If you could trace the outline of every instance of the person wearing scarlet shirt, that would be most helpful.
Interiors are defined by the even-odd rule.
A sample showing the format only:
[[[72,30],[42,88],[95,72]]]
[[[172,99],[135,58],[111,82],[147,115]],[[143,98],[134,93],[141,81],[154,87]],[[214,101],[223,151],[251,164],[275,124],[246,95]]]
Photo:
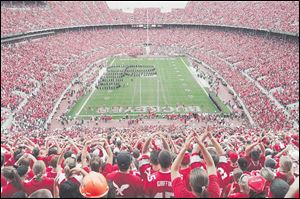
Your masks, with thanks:
[[[170,167],[172,163],[172,158],[170,152],[166,150],[163,150],[159,152],[158,161],[160,165],[160,170],[149,176],[148,177],[148,181],[145,183],[144,188],[145,196],[149,197],[169,198],[174,196],[173,187],[172,189],[171,174]]]
[[[1,198],[8,198],[12,197],[14,193],[24,190],[23,183],[20,178],[15,168],[14,168],[10,166],[8,167],[4,167],[1,172],[6,179],[7,180],[7,184],[2,186],[1,189]]]
[[[154,137],[161,134],[161,132],[157,132],[149,136],[144,145],[142,151],[142,155],[140,159],[139,160],[139,169],[142,180],[146,183],[149,181],[149,176],[153,174],[158,171],[159,171],[160,167],[158,160],[159,151],[158,150],[154,150],[150,152],[150,159],[148,154],[151,142]],[[166,142],[164,138],[162,138],[162,141],[166,150],[169,150],[168,144],[166,144]]]
[[[243,171],[241,169],[237,168],[235,170],[234,168],[233,175],[233,180],[235,180],[231,183],[230,183],[226,186],[225,187],[222,191],[222,196],[223,198],[227,198],[230,190],[231,188],[231,186],[233,186],[232,189],[233,189],[232,193],[235,193],[240,192],[239,183],[238,185],[238,181],[240,178],[242,174],[243,176]]]
[[[246,174],[242,174],[238,181],[239,189],[238,193],[233,191],[235,190],[234,183],[232,183],[228,194],[228,198],[249,198],[249,195],[250,189],[248,185],[248,182],[250,175]]]
[[[280,159],[279,165],[280,165],[279,169],[276,173],[276,178],[279,178],[285,181],[290,185],[294,183],[295,178],[292,171],[293,163],[291,159],[287,156],[281,156]]]
[[[248,169],[246,169],[250,172],[254,170],[259,170],[263,167],[265,160],[265,148],[263,144],[263,139],[265,138],[263,138],[258,141],[248,146],[245,150],[246,154],[246,158],[248,162]],[[260,148],[260,151],[257,150],[259,149],[254,149],[258,144]]]
[[[143,194],[142,189],[143,191],[143,186],[142,182],[140,178],[132,174],[130,174],[130,166],[132,162],[132,158],[128,152],[122,151],[118,154],[117,158],[117,162],[119,170],[108,174],[106,177],[108,181],[112,181],[114,188],[115,186],[116,192],[116,197],[127,198],[132,198],[141,197]]]
[[[29,195],[37,190],[42,189],[48,189],[53,195],[53,190],[54,180],[53,178],[49,178],[45,176],[46,168],[45,164],[43,161],[39,160],[35,162],[33,166],[34,178],[28,182],[24,184],[24,188],[25,192]]]
[[[174,192],[175,198],[192,198],[201,197],[220,198],[220,188],[218,182],[217,171],[212,158],[210,154],[205,147],[203,143],[201,138],[193,131],[187,138],[185,143],[183,147],[174,162],[171,168],[171,173],[172,185]],[[186,187],[183,179],[180,175],[179,171],[180,165],[183,159],[185,151],[187,150],[190,144],[193,139],[197,142],[206,164],[206,171],[201,168],[195,168],[191,171],[189,179],[190,185],[192,191],[188,191]]]

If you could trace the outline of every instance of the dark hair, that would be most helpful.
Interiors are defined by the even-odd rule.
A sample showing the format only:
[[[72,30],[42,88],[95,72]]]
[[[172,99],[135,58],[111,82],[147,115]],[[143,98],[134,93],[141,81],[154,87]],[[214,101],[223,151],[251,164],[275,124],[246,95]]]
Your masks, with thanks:
[[[57,167],[58,157],[57,155],[54,155],[51,159],[49,163],[49,166],[53,167],[51,168],[56,168]]]
[[[39,155],[39,153],[40,151],[38,147],[34,147],[36,148],[34,148],[33,147],[32,154],[36,159]]]
[[[238,164],[242,171],[246,171],[248,167],[248,163],[246,159],[244,158],[239,158],[238,160]]]
[[[252,151],[251,154],[251,159],[254,161],[259,161],[260,156],[260,152],[256,150],[254,151]]]
[[[138,158],[140,155],[140,153],[138,149],[134,149],[132,153],[132,154],[134,158]]]
[[[270,190],[272,194],[272,197],[275,198],[284,198],[284,197],[288,191],[289,189],[289,184],[283,180],[279,178],[277,178],[273,180],[270,186]]]
[[[67,158],[72,156],[73,152],[71,151],[66,151],[64,154],[64,159],[68,159]]]
[[[80,192],[79,189],[79,185],[70,180],[68,180],[64,182],[59,186],[59,194],[60,198],[83,198],[83,197]]]
[[[155,151],[151,151],[150,156],[150,162],[154,165],[158,165],[159,164],[158,161],[158,156],[160,151],[154,150]]]
[[[14,160],[17,161],[18,159],[16,158],[20,158],[22,155],[23,154],[22,149],[19,148],[15,150],[13,154]],[[17,156],[20,154],[21,154],[21,156]]]
[[[264,192],[256,193],[255,191],[251,190],[250,190],[249,194],[249,198],[266,198],[266,192]]]
[[[169,168],[172,163],[172,158],[170,152],[166,150],[162,150],[162,152],[161,150],[158,156],[158,161],[162,169],[163,168]]]
[[[210,154],[213,160],[215,165],[217,166],[219,163],[219,157],[215,151],[211,149],[208,150],[208,151]]]
[[[98,157],[96,156],[92,158],[90,163],[90,167],[92,171],[99,172],[100,171],[101,163],[101,159]]]
[[[52,146],[54,147],[49,148],[48,152],[48,156],[53,155],[51,154],[57,155],[58,153],[57,147],[56,147]]]
[[[21,166],[17,167],[17,169],[16,169],[19,176],[22,177],[27,174],[28,170],[28,166],[23,165],[19,165]]]

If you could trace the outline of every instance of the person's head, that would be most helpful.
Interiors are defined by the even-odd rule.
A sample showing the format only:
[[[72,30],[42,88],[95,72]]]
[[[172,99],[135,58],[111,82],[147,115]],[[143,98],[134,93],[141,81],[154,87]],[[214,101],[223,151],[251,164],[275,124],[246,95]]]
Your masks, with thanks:
[[[188,166],[190,164],[190,160],[191,158],[189,153],[187,151],[184,155],[184,157],[182,161],[181,165],[184,167]]]
[[[23,188],[23,187],[20,177],[17,172],[17,170],[13,167],[4,167],[2,170],[3,177],[4,176],[7,180],[7,181],[12,183],[13,186],[19,190],[22,190]]]
[[[230,158],[231,163],[235,164],[237,162],[238,158],[238,154],[235,152],[229,151],[228,154],[229,160]]]
[[[161,168],[166,169],[170,167],[172,163],[172,157],[169,151],[165,150],[164,150],[160,151],[160,152],[158,156],[158,161],[161,167]]]
[[[68,157],[69,158],[65,159],[64,164],[64,170],[66,178],[69,178],[71,175],[71,169],[75,168],[77,163],[75,159],[76,158]]]
[[[243,173],[243,171],[241,169],[237,168],[233,170],[233,177],[236,183],[237,182],[238,182],[240,178]]]
[[[134,149],[132,153],[132,154],[135,159],[139,158],[140,154],[139,150],[138,149]]]
[[[260,175],[266,179],[266,180],[270,182],[274,180],[275,176],[275,175],[271,169],[266,167],[263,167],[260,171]]]
[[[10,198],[28,198],[27,194],[25,193],[27,192],[22,191],[18,191],[14,193]]]
[[[207,197],[208,194],[206,190],[206,186],[208,185],[208,176],[205,170],[204,170],[200,168],[196,168],[192,170],[189,177],[189,182],[193,193],[197,195],[197,196],[206,197]]]
[[[17,167],[17,170],[18,174],[21,178],[26,176],[26,175],[28,171],[28,168],[30,167],[23,165],[19,165],[21,166]]]
[[[36,159],[39,155],[39,153],[40,151],[38,147],[36,147],[32,149],[32,154]]]
[[[72,156],[73,152],[71,151],[66,151],[64,154],[64,159],[66,159]]]
[[[121,140],[117,140],[116,145],[119,149],[120,148],[122,144]]]
[[[22,149],[19,148],[15,150],[13,154],[14,160],[17,161],[23,154],[23,153]]]
[[[248,163],[246,159],[244,158],[239,158],[238,161],[239,168],[243,171],[246,171],[248,167]]]
[[[277,178],[273,180],[270,186],[270,190],[272,195],[272,198],[284,198],[284,197],[288,191],[289,189],[289,184],[283,180],[279,178]]]
[[[208,151],[210,154],[213,160],[215,165],[218,165],[219,163],[219,157],[215,150],[211,149],[208,150]]]
[[[90,164],[90,166],[92,171],[98,172],[100,171],[101,163],[101,158],[100,160],[99,156],[95,156],[91,159]]]
[[[241,192],[245,193],[249,193],[250,191],[248,184],[248,181],[250,176],[246,174],[245,174],[241,175],[241,176],[238,182]]]
[[[58,150],[56,146],[55,148],[54,146],[48,149],[48,156],[53,155],[53,154],[56,155],[58,154]]]
[[[80,193],[86,198],[101,198],[106,196],[107,195],[109,191],[109,187],[105,177],[102,174],[92,171],[90,173],[86,175],[83,179],[80,187],[79,188]]]
[[[30,195],[29,194],[29,198],[53,198],[53,196],[51,192],[47,189],[40,189],[34,192]]]
[[[21,165],[28,166],[29,168],[30,164],[30,159],[28,158],[22,158],[19,163],[19,165]]]
[[[151,150],[150,157],[150,164],[153,165],[158,165],[159,164],[158,160],[158,156],[160,151],[156,150],[152,151]]]
[[[256,150],[252,151],[250,155],[252,160],[252,161],[256,162],[259,161],[260,157],[260,152]]]
[[[121,151],[117,156],[117,161],[118,167],[120,171],[124,172],[128,171],[129,168],[132,160],[130,153],[129,153],[126,151]]]
[[[279,163],[280,167],[280,169],[281,171],[286,173],[291,171],[293,164],[291,159],[287,156],[281,156],[280,159]]]
[[[52,168],[56,168],[57,166],[58,157],[59,156],[55,155],[53,157],[52,155],[51,161],[50,159],[49,166],[51,166]]]
[[[271,169],[275,169],[276,165],[276,161],[274,159],[270,158],[269,158],[265,160],[264,165],[266,167]]]
[[[44,173],[45,175],[46,168],[45,163],[42,161],[41,160],[37,160],[34,164],[32,170],[35,176],[35,179],[38,181],[42,180]]]
[[[59,194],[60,198],[83,198],[83,197],[80,192],[79,189],[79,185],[74,182],[70,180],[68,180],[64,182],[60,185],[59,190]]]

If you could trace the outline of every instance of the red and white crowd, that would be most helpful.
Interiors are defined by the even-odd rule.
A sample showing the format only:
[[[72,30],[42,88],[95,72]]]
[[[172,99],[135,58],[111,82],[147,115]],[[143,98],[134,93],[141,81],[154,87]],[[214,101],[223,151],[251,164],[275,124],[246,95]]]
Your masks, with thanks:
[[[197,197],[234,198],[265,197],[270,198],[299,197],[299,134],[295,131],[283,131],[275,133],[271,131],[254,129],[220,127],[217,125],[199,129],[192,129],[187,126],[173,125],[167,126],[155,125],[121,129],[109,128],[111,129],[97,128],[73,127],[68,129],[51,131],[36,131],[29,133],[7,134],[1,134],[1,197],[87,197],[119,197],[123,198],[136,197],[158,197],[162,198],[177,197],[184,197],[193,198]]]
[[[105,1],[86,2],[72,1],[48,1],[43,4],[8,2],[1,2],[1,35],[18,34],[34,30],[71,26],[88,25],[131,23],[155,23],[188,23],[245,27],[255,29],[265,29],[275,31],[294,33],[299,34],[299,1],[230,1],[226,2],[210,1],[190,1],[184,9],[174,9],[170,12],[163,13],[158,9],[154,8],[146,9],[135,9],[133,13],[126,13],[119,10],[110,10]]]

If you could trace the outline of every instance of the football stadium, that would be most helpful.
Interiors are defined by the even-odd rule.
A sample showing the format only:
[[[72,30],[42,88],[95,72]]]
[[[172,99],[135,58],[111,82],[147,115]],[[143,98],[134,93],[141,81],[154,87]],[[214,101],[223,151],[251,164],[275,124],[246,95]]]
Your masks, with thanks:
[[[128,1],[124,2],[102,1],[1,1],[1,198],[299,198],[299,1]]]

